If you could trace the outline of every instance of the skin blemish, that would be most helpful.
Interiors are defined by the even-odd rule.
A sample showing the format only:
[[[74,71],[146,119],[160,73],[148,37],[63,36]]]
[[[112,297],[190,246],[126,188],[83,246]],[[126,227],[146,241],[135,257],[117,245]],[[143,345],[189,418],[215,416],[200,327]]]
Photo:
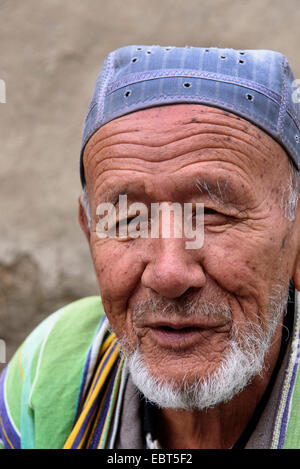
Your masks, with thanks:
[[[271,194],[274,195],[278,195],[279,193],[280,192],[281,192],[278,188],[274,187],[273,189],[272,187]]]
[[[245,262],[248,267],[254,272],[256,272],[257,269],[256,268],[253,264],[251,260],[246,260]]]

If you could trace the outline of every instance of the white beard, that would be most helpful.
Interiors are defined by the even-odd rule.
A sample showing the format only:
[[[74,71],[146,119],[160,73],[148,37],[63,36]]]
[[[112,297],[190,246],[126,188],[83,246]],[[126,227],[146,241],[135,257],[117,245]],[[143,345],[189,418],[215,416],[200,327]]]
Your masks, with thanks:
[[[268,310],[272,319],[263,328],[259,325],[248,322],[247,327],[248,331],[243,331],[240,338],[237,327],[233,327],[232,336],[228,343],[227,352],[221,360],[217,369],[211,375],[196,377],[191,381],[184,378],[180,382],[153,375],[149,370],[138,347],[133,353],[128,356],[125,362],[134,383],[145,398],[162,408],[168,408],[189,410],[194,409],[201,410],[210,408],[230,400],[247,386],[255,376],[261,374],[265,367],[265,357],[269,350],[274,332],[287,302],[287,296],[282,294],[283,289],[279,287],[270,299]]]

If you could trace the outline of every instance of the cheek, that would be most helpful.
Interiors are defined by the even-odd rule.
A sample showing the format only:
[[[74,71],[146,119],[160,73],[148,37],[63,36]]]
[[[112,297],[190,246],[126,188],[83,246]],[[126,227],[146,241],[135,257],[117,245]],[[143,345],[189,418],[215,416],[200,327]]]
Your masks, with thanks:
[[[259,233],[256,235],[253,233],[247,236],[232,232],[218,237],[211,238],[207,237],[205,245],[203,249],[203,265],[208,274],[225,290],[240,296],[259,298],[263,299],[269,292],[272,284],[286,276],[286,269],[283,265],[280,249],[280,240],[274,238],[266,233],[263,235]]]
[[[126,314],[127,302],[138,282],[142,272],[142,264],[138,251],[133,257],[132,251],[126,243],[119,243],[113,240],[95,241],[91,241],[91,249],[96,275],[103,304],[107,315],[115,315]]]

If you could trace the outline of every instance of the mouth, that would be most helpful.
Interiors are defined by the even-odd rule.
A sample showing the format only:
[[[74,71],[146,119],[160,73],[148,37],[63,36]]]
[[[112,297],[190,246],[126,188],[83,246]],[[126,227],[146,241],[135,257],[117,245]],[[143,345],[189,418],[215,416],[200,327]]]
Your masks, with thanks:
[[[194,324],[166,323],[165,322],[148,325],[148,330],[152,340],[162,347],[175,349],[177,348],[181,349],[191,347],[204,340],[209,340],[209,337],[217,333],[225,333],[230,331],[230,323],[227,319],[225,323],[223,319],[223,322],[218,322],[206,321],[202,323]]]

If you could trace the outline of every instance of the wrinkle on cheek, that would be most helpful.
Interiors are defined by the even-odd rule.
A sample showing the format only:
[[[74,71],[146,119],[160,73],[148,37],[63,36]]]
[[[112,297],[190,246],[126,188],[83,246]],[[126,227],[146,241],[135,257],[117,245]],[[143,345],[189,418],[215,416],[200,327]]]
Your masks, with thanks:
[[[128,337],[135,343],[137,339],[128,308],[128,302],[138,282],[141,267],[138,254],[134,256],[129,251],[125,244],[107,240],[108,241],[99,245],[95,245],[93,251],[93,259],[101,297],[105,312],[112,327],[118,337]]]
[[[287,241],[288,235],[286,235],[283,239],[281,244],[281,248],[279,249],[284,250],[285,250],[286,243]]]
[[[267,258],[264,254],[264,250],[258,252],[256,242],[243,239],[239,241],[236,237],[235,239],[229,236],[218,245],[212,242],[206,245],[206,251],[202,251],[202,257],[200,261],[208,275],[218,286],[221,290],[238,297],[249,298],[252,296],[256,299],[261,285],[263,285],[267,274],[266,267]]]

